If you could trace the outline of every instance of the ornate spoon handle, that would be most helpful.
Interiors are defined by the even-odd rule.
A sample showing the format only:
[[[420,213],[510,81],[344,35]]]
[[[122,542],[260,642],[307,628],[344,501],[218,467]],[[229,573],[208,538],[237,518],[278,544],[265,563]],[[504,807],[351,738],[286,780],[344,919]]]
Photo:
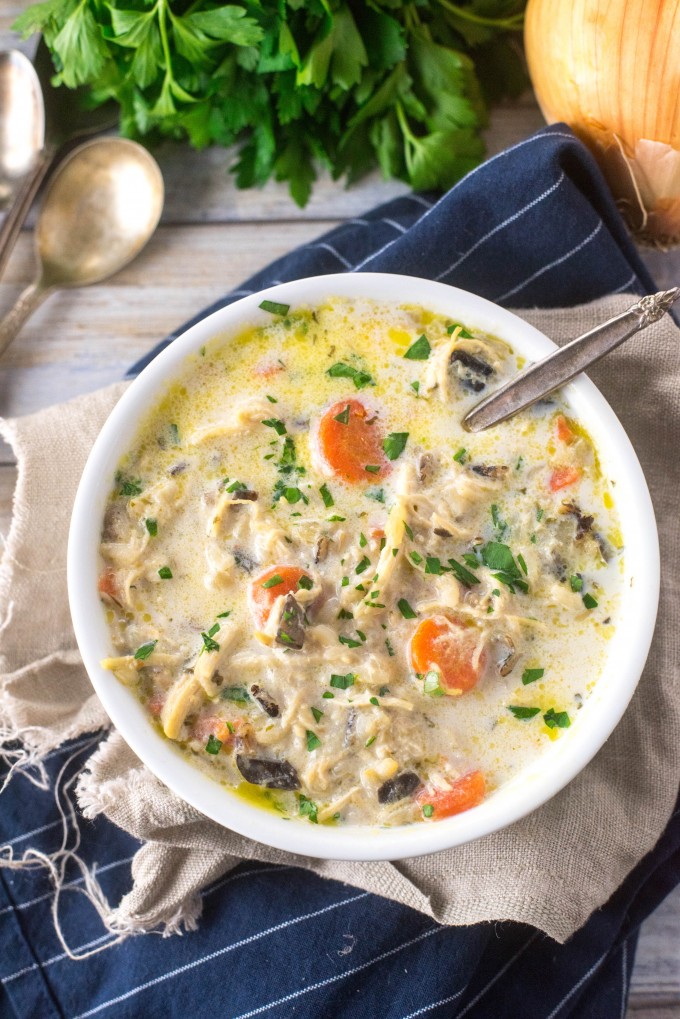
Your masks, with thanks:
[[[676,287],[669,290],[645,296],[625,312],[609,320],[532,365],[483,400],[468,412],[462,423],[468,431],[475,432],[486,429],[505,420],[540,400],[565,384],[636,333],[662,317],[680,296],[680,288]]]

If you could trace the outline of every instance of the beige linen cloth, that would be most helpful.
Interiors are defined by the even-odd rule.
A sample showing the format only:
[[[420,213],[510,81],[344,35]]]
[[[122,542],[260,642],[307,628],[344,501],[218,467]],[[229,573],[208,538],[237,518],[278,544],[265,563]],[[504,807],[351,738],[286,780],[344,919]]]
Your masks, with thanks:
[[[88,760],[75,789],[79,806],[88,819],[102,814],[144,842],[132,864],[132,890],[117,904],[109,905],[90,876],[86,883],[107,927],[122,935],[157,928],[166,933],[195,926],[200,910],[200,889],[245,859],[294,864],[404,903],[444,924],[470,924],[481,921],[512,920],[531,924],[562,943],[606,900],[661,835],[673,808],[680,778],[680,692],[677,673],[680,642],[680,518],[678,511],[680,428],[680,332],[667,316],[608,357],[592,374],[623,423],[636,448],[652,492],[660,533],[663,574],[660,615],[649,661],[633,701],[616,731],[588,767],[545,806],[508,828],[467,845],[424,857],[396,862],[338,862],[295,856],[267,847],[218,826],[176,797],[144,767],[113,730]],[[118,385],[22,419],[4,421],[0,427],[19,460],[13,518],[0,569],[0,740],[21,736],[28,750],[15,753],[15,765],[39,776],[39,758],[65,740],[110,724],[93,692],[75,646],[68,609],[65,573],[66,540],[73,497],[87,455],[100,427],[125,387]],[[616,296],[579,308],[519,313],[560,343],[629,307],[630,297]],[[61,874],[55,858],[42,860],[58,882]],[[21,865],[6,847],[2,853],[4,865]]]

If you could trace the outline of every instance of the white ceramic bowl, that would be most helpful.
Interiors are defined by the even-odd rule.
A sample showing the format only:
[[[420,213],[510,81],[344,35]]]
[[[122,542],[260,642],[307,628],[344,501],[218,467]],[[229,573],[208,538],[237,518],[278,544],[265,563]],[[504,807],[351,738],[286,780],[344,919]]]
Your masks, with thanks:
[[[68,548],[68,587],[75,633],[90,680],[113,723],[137,755],[175,793],[221,825],[275,847],[308,856],[359,860],[398,859],[432,852],[460,844],[505,827],[540,806],[563,787],[592,759],[620,720],[638,683],[651,643],[659,592],[659,557],[656,524],[646,483],[634,450],[616,416],[594,385],[583,376],[569,386],[567,393],[576,415],[585,423],[600,452],[609,477],[616,483],[617,504],[626,551],[621,612],[604,670],[576,722],[532,764],[471,811],[441,821],[394,828],[346,826],[334,827],[285,820],[241,800],[191,765],[173,744],[159,735],[133,694],[98,663],[113,651],[97,589],[99,540],[103,513],[119,459],[133,443],[140,418],[182,370],[186,356],[220,333],[228,339],[247,325],[270,320],[258,307],[263,298],[292,305],[314,304],[331,295],[415,303],[500,336],[531,361],[553,350],[555,345],[532,326],[490,302],[450,286],[399,275],[360,273],[322,276],[283,284],[250,296],[212,314],[180,336],[153,361],[130,386],[107,420],[89,456],[75,501]]]

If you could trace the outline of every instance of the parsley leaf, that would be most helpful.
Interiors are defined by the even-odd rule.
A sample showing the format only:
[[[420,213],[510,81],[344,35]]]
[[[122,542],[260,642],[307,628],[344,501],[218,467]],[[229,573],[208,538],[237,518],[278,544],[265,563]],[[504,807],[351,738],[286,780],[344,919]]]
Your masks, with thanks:
[[[375,382],[371,375],[365,371],[357,369],[352,366],[342,362],[338,362],[326,371],[330,378],[350,378],[358,390],[369,386],[375,386]]]
[[[404,358],[412,360],[427,360],[431,351],[431,347],[427,337],[423,334],[410,346],[404,354]]]
[[[383,448],[388,459],[392,461],[398,458],[405,448],[410,433],[402,432],[400,433],[390,433],[383,441]]]

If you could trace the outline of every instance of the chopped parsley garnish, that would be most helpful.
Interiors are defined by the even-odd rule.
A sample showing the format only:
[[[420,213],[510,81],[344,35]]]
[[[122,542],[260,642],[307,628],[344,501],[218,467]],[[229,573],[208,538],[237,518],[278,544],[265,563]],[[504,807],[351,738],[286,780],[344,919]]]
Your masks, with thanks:
[[[328,518],[329,523],[330,522],[343,522],[347,519],[345,517],[338,515],[333,515]]]
[[[247,486],[242,482],[238,480],[234,480],[225,490],[229,493],[233,493],[238,491],[247,489]]]
[[[274,429],[279,436],[285,435],[287,430],[284,422],[279,419],[269,418],[271,419],[263,419],[261,423],[266,426]]]
[[[544,514],[544,510],[541,508],[537,508],[536,513],[536,518],[537,522],[540,522]]]
[[[345,425],[349,423],[350,410],[350,406],[351,405],[347,404],[342,412],[334,417],[334,420]]]
[[[441,687],[440,682],[440,674],[436,670],[432,670],[425,673],[423,692],[431,696],[443,696],[444,692]]]
[[[349,579],[347,576],[343,576],[341,582],[341,587],[344,587],[349,586]]]
[[[598,602],[593,596],[586,592],[582,599],[584,606],[589,610],[596,608],[598,606]]]
[[[329,691],[325,691],[321,696],[325,699],[333,699],[335,695],[331,692]]]
[[[312,705],[311,710],[312,714],[317,724],[323,716],[324,712],[317,708]]]
[[[478,578],[461,564],[455,560],[450,558],[448,561],[450,565],[451,570],[458,581],[468,588],[475,584],[481,583]],[[479,565],[475,557],[475,566]]]
[[[363,493],[366,497],[373,500],[385,504],[385,494],[383,488],[369,488]]]
[[[313,587],[313,580],[308,575],[304,574],[299,578],[297,585],[298,589],[311,590]]]
[[[395,654],[394,649],[389,638],[385,638],[385,645],[389,656],[394,658]]]
[[[524,558],[521,553],[517,555],[517,561],[524,574],[528,576],[528,569]]]
[[[377,697],[373,696],[369,699],[370,703],[375,706],[379,706],[379,701]]]
[[[405,532],[409,538],[409,539],[413,541],[414,539],[413,531],[412,530],[408,523],[404,522],[404,526]]]
[[[389,687],[384,685],[379,688],[379,696],[383,697],[389,694],[390,692]]]
[[[366,748],[370,747],[377,737],[375,736],[376,735],[372,736],[366,741],[365,746]]]
[[[404,354],[404,358],[412,360],[427,360],[431,351],[431,346],[425,334],[423,334],[410,346]]]
[[[321,746],[321,741],[317,735],[311,730],[306,730],[306,738],[307,750],[311,752]]]
[[[299,487],[295,486],[287,486],[284,482],[279,480],[275,484],[273,492],[273,501],[278,502],[282,497],[290,504],[295,504],[301,500],[307,505],[309,501],[307,496],[303,493]]]
[[[269,578],[260,585],[265,589],[269,589],[279,585],[283,583],[283,579],[280,574],[276,573]]]
[[[365,371],[356,369],[352,366],[342,362],[338,362],[326,371],[330,378],[350,378],[358,390],[369,386],[375,386],[375,382],[371,375]]]
[[[332,507],[334,505],[334,501],[333,497],[325,483],[320,486],[319,491],[325,506],[328,508]]]
[[[380,465],[366,465],[364,469],[368,472],[371,473],[377,474],[380,470]]]
[[[447,331],[448,335],[452,335],[456,329],[460,329],[459,338],[472,338],[472,334],[464,327],[457,323],[453,323],[447,327]]]
[[[411,559],[416,565],[420,565],[423,561],[423,557],[416,551],[412,551],[409,555]]]
[[[169,427],[171,436],[172,444],[176,447],[180,445],[180,440],[178,427],[175,423],[171,423]]]
[[[163,566],[158,570],[158,574],[161,579],[172,579],[173,576],[171,568],[167,566]]]
[[[462,557],[467,564],[474,569],[478,568],[481,564],[479,558],[473,553],[464,553]]]
[[[508,710],[518,719],[529,719],[536,716],[542,710],[538,707],[528,707],[512,705],[508,705]]]
[[[493,571],[493,577],[507,586],[513,594],[518,587],[524,593],[528,592],[528,583],[523,578],[519,568],[509,547],[501,542],[489,542],[480,548],[483,564]]]
[[[217,755],[222,745],[222,741],[218,739],[212,734],[209,735],[208,741],[205,747],[206,752],[213,755]]]
[[[351,648],[356,648],[361,646],[361,642],[352,638],[348,637],[344,635],[339,635],[339,642]]]
[[[460,448],[453,457],[453,460],[464,465],[467,452],[466,448]]]
[[[304,473],[303,469],[297,466],[297,460],[295,444],[293,438],[287,435],[284,441],[281,458],[278,464],[279,471],[284,474],[289,474],[294,471],[298,471],[298,473]]]
[[[353,619],[353,613],[343,608],[341,608],[338,614],[337,618],[346,620],[349,619]]]
[[[363,643],[364,642],[365,642],[367,638],[366,639],[366,634],[360,630],[357,629],[357,634]]]
[[[349,673],[344,675],[336,674],[332,674],[330,678],[330,687],[338,689],[346,689],[355,684],[355,674]]]
[[[314,801],[306,797],[304,794],[300,793],[298,801],[299,803],[299,815],[308,817],[311,823],[318,823],[317,811],[318,809]]]
[[[368,543],[368,542],[363,532],[360,532],[359,543],[360,547],[365,547]]]
[[[420,384],[421,383],[417,380],[410,383],[410,386],[417,396],[419,394]]]
[[[221,613],[217,614],[216,618],[218,619],[225,618],[229,617],[231,613],[231,610],[228,610]]]
[[[146,528],[150,536],[153,537],[157,535],[158,529],[157,520],[154,518],[145,518],[145,524]]]
[[[581,592],[583,588],[583,579],[581,575],[575,574],[570,577],[570,582],[571,590],[576,593]]]
[[[134,481],[130,479],[119,479],[120,486],[119,490],[119,494],[126,497],[133,497],[141,494],[143,487],[141,480]]]
[[[203,641],[203,646],[201,653],[204,651],[213,652],[220,650],[220,644],[213,639],[215,634],[220,630],[220,624],[215,622],[207,633],[203,632],[201,634]]]
[[[290,305],[275,302],[267,300],[264,300],[260,303],[259,308],[274,315],[286,316],[290,310]]]
[[[417,617],[417,614],[406,599],[403,598],[398,600],[397,605],[402,615],[406,619],[412,619]]]
[[[434,812],[434,808],[432,804],[424,804],[422,808],[422,812],[424,817],[428,818],[432,817]]]
[[[508,528],[507,524],[500,516],[499,510],[497,504],[492,504],[490,508],[492,520],[495,529],[498,530],[501,537],[507,532]]]
[[[526,668],[522,675],[522,684],[527,685],[539,680],[544,676],[545,670],[542,668]]]
[[[546,725],[550,728],[568,728],[571,723],[569,715],[566,711],[555,712],[554,708],[550,708],[547,713],[543,714],[543,719]]]
[[[364,555],[358,564],[355,569],[355,574],[360,574],[364,572],[371,564],[370,559]]]
[[[444,572],[439,557],[432,557],[428,556],[426,559],[425,574],[440,575]]]
[[[278,399],[269,394],[266,394],[266,398],[270,403],[275,404],[278,402]]]
[[[383,449],[388,459],[392,461],[398,458],[404,450],[410,433],[402,432],[395,432],[388,435],[383,441]]]
[[[134,660],[147,660],[154,650],[159,640],[153,640],[144,643],[134,652]]]
[[[220,692],[220,699],[239,703],[247,703],[250,699],[250,695],[244,686],[231,686],[229,687],[224,687]]]

